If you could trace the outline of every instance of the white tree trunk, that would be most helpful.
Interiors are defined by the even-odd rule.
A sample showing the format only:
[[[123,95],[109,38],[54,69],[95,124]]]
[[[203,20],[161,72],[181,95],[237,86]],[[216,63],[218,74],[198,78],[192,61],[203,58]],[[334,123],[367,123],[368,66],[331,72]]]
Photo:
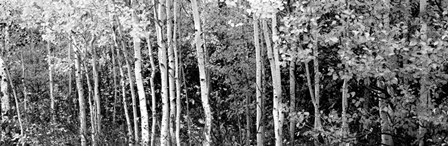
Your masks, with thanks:
[[[156,25],[157,37],[157,42],[159,47],[158,50],[159,61],[159,65],[161,76],[161,82],[162,111],[161,130],[160,145],[165,146],[170,144],[169,121],[169,98],[168,87],[167,82],[168,84],[167,52],[167,48],[164,43],[163,32],[162,26],[160,26],[164,24],[162,22],[160,25]],[[165,0],[160,0],[158,4],[158,14],[157,19],[159,23],[164,21],[166,18],[164,14],[164,11],[166,11],[165,6]]]
[[[118,58],[120,58],[118,62],[119,70],[121,78],[120,77],[120,82],[122,89],[122,100],[125,117],[127,128],[128,132],[127,133],[128,139],[130,146],[133,142],[133,131],[130,116],[126,99],[126,87],[125,83],[126,77],[123,70],[122,60],[123,60],[120,54],[118,48],[117,50],[117,54]]]
[[[258,17],[254,16],[253,24],[254,32],[254,43],[256,50],[256,85],[255,83],[256,89],[256,121],[257,141],[257,146],[264,146],[264,126],[263,122],[264,112],[264,105],[263,86],[262,81],[264,76],[263,73],[263,63],[262,52],[260,47],[259,32],[259,22]]]
[[[125,62],[129,84],[130,89],[131,93],[132,106],[133,112],[134,133],[134,139],[135,143],[139,143],[139,131],[137,109],[137,104],[134,86],[135,83],[132,75],[132,69],[129,61],[127,51],[126,53],[125,43],[122,39],[121,41],[121,50],[123,53],[123,59]]]
[[[171,139],[171,143],[172,145],[176,141],[175,136],[175,124],[176,104],[176,98],[175,77],[175,64],[173,42],[173,32],[175,33],[175,31],[173,31],[173,22],[172,5],[172,0],[166,0],[166,6],[167,26],[167,35],[166,33],[167,38],[166,38],[168,53],[168,74],[169,80],[168,78],[169,86],[170,107],[169,113],[170,113],[169,123]]]
[[[81,145],[83,146],[87,146],[86,136],[87,134],[86,120],[85,101],[84,92],[82,82],[82,78],[80,62],[80,55],[78,51],[75,56],[76,57],[75,60],[76,78],[76,82],[78,93],[79,110],[80,126],[80,133]]]
[[[173,7],[174,11],[174,21],[173,46],[175,62],[175,66],[176,96],[176,109],[175,130],[175,134],[176,144],[177,146],[181,146],[180,133],[180,128],[181,108],[181,87],[180,76],[180,72],[181,58],[182,60],[181,55],[178,49],[178,40],[177,38],[180,34],[180,30],[178,30],[179,23],[178,19],[179,15],[179,10],[178,1],[174,1]]]
[[[154,61],[153,53],[151,40],[150,39],[148,35],[147,39],[148,49],[148,54],[150,59],[151,73],[150,79],[151,97],[151,105],[152,117],[151,138],[150,145],[153,146],[154,146],[155,142],[156,124],[156,99],[155,90],[155,86],[154,82],[155,76],[156,67]]]
[[[293,58],[290,62],[290,66],[289,71],[290,77],[289,81],[290,85],[290,112],[289,110],[290,116],[292,116],[295,111],[296,100],[295,98],[296,94],[295,92],[296,88],[295,83],[296,85],[295,76],[295,58]],[[295,128],[296,124],[294,120],[291,118],[290,119],[289,127],[290,141],[290,145],[293,146],[294,146]]]
[[[207,63],[206,56],[206,52],[204,44],[204,40],[202,34],[201,21],[200,17],[199,8],[200,7],[197,1],[198,0],[193,0],[191,1],[193,12],[195,31],[195,42],[197,53],[199,72],[200,79],[201,95],[201,99],[204,110],[205,116],[205,124],[204,131],[205,139],[203,143],[204,146],[208,146],[212,145],[211,132],[212,117],[211,108],[209,102],[209,87],[206,69],[206,61]]]
[[[276,44],[274,40],[269,39],[271,38],[269,34],[266,20],[264,19],[262,22],[264,35],[266,43],[268,58],[268,59],[270,63],[272,78],[273,86],[273,113],[274,125],[275,141],[275,145],[277,146],[281,146],[282,144],[282,134],[281,117],[282,113],[280,108],[281,104],[281,94],[282,92],[281,87],[281,83],[280,70],[278,62],[279,61],[277,43]],[[272,18],[272,38],[278,37],[276,35],[276,18]],[[272,46],[271,41],[274,41],[274,46]]]
[[[51,51],[51,47],[50,42],[47,42],[47,47],[48,55],[47,59],[49,66],[49,86],[50,94],[49,92],[50,100],[51,117],[51,121],[54,122],[55,122],[55,99],[53,95],[53,84],[52,67],[52,61],[51,63],[52,58]]]
[[[138,92],[139,98],[139,103],[141,119],[142,142],[142,145],[148,145],[149,143],[149,122],[146,99],[143,83],[141,66],[141,62],[142,58],[141,55],[140,38],[134,37],[134,45],[135,65],[135,74]]]
[[[92,140],[91,145],[94,146],[98,145],[97,142],[97,136],[96,129],[97,125],[96,120],[96,110],[94,101],[92,99],[92,92],[93,90],[90,77],[89,74],[88,69],[86,64],[84,64],[83,67],[84,67],[87,84],[88,90],[88,100],[90,112],[90,116],[91,130],[91,136]]]

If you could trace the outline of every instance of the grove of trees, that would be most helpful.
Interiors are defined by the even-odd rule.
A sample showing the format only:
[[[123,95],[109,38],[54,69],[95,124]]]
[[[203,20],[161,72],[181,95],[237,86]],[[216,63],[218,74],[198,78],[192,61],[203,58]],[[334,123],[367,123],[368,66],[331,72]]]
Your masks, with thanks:
[[[1,126],[0,145],[159,145],[163,146],[222,145],[276,145],[374,145],[399,146],[418,145],[448,145],[448,1],[442,0],[91,0],[0,0],[0,70]]]

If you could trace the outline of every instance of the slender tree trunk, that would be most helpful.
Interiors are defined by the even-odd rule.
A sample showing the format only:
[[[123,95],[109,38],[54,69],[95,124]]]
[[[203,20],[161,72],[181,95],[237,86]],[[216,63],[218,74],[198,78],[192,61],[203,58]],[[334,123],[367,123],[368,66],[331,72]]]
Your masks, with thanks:
[[[78,51],[75,56],[76,57],[75,60],[76,78],[76,82],[78,93],[79,111],[80,111],[79,115],[80,121],[80,133],[81,145],[83,146],[87,146],[86,136],[87,134],[86,120],[85,101],[84,92],[82,83],[82,79],[80,61],[80,55]]]
[[[27,101],[28,103],[27,91],[25,81],[25,77],[26,77],[24,61],[25,61],[23,57],[23,49],[21,52],[21,62],[22,76],[21,80],[23,88],[24,107],[24,123],[27,123],[28,122],[28,118],[26,112],[27,114]],[[25,141],[23,141],[22,144],[23,146],[25,145]],[[25,127],[25,131],[29,130],[28,129],[29,128]],[[25,132],[23,136],[26,137],[26,133]]]
[[[296,97],[296,91],[295,93],[296,88],[295,67],[295,58],[293,58],[290,62],[290,66],[289,70],[290,78],[289,82],[290,84],[290,112],[289,110],[290,116],[289,130],[290,140],[290,145],[293,146],[294,146],[295,128],[296,124],[294,120],[294,119],[291,118],[292,116],[296,111],[295,107],[296,105],[296,100],[295,95]]]
[[[100,100],[99,78],[97,64],[97,57],[96,48],[93,44],[96,36],[94,36],[90,42],[89,44],[91,48],[92,58],[91,63],[92,67],[93,79],[93,90],[94,94],[93,95],[93,99],[95,103],[95,114],[94,114],[96,125],[95,130],[95,138],[97,141],[98,143],[99,138],[100,133],[101,135],[101,111]]]
[[[150,80],[151,96],[151,105],[152,105],[151,109],[152,113],[152,120],[151,139],[151,146],[154,146],[156,137],[155,138],[156,130],[156,125],[157,121],[156,116],[157,111],[156,110],[156,105],[155,86],[154,81],[155,77],[156,67],[153,54],[152,45],[150,38],[150,36],[148,33],[147,40],[148,50],[148,54],[150,58],[151,72]],[[158,12],[160,9],[158,4],[156,4],[155,0],[151,0],[151,2],[154,8],[153,7],[153,12],[154,24],[156,27],[156,33],[157,37],[158,45],[162,42],[161,30],[162,32],[160,24],[161,25],[158,18]]]
[[[126,92],[125,83],[126,77],[123,70],[122,60],[123,60],[120,54],[119,55],[119,51],[117,48],[117,55],[119,59],[118,63],[120,75],[121,76],[120,81],[121,86],[122,90],[122,98],[123,108],[124,110],[126,123],[128,132],[127,133],[129,144],[130,145],[132,145],[134,137],[133,135],[133,131],[131,121],[129,112],[126,99]]]
[[[381,130],[381,145],[393,146],[394,145],[392,136],[391,135],[392,133],[390,120],[388,115],[390,108],[388,108],[387,103],[384,101],[382,100],[385,98],[385,94],[384,93],[380,93],[379,103],[379,107],[380,111],[379,112],[380,116]],[[381,81],[377,80],[377,86],[380,88],[384,89],[385,87],[384,83]]]
[[[69,61],[68,60],[69,64],[68,79],[68,91],[67,98],[70,98],[72,93],[72,62],[71,55],[72,49],[72,45],[70,44],[68,48],[68,55],[67,57]]]
[[[424,119],[423,121],[422,116],[424,116],[424,114],[428,113],[428,102],[430,101],[429,96],[429,90],[427,87],[428,83],[428,79],[427,75],[423,74],[420,80],[420,98],[419,100],[420,102],[418,110],[420,110],[421,111],[417,111],[419,119],[419,125],[418,134],[419,142],[419,146],[423,146],[425,145],[425,141],[424,137],[427,129],[422,126],[425,125]],[[426,34],[427,32],[427,27],[426,20],[424,20],[424,16],[426,12],[427,0],[421,0],[419,1],[420,5],[419,12],[420,17],[423,21],[420,32],[422,33],[422,37],[420,38],[427,38]],[[427,40],[422,40],[425,41]]]
[[[49,65],[49,84],[50,94],[49,92],[50,100],[51,117],[51,121],[54,122],[55,122],[55,99],[53,95],[53,84],[52,67],[52,61],[51,46],[50,42],[47,42],[47,46],[48,56],[47,60]]]
[[[198,63],[199,69],[200,82],[201,92],[201,96],[202,104],[204,109],[205,117],[205,124],[204,131],[205,139],[203,143],[204,146],[208,146],[212,145],[211,132],[212,117],[211,108],[209,102],[209,87],[206,68],[206,61],[207,63],[206,56],[206,52],[204,44],[204,40],[202,34],[201,22],[200,18],[199,7],[200,7],[197,1],[198,0],[192,0],[192,5],[194,21],[195,31],[195,41],[197,52]]]
[[[9,82],[9,84],[12,90],[15,102],[16,110],[19,124],[21,137],[25,136],[24,135],[24,131],[22,122],[22,118],[20,110],[19,102],[18,97],[16,92],[15,87],[12,81],[11,76],[8,69],[5,69],[7,77],[7,79]]]
[[[256,113],[256,120],[257,140],[257,146],[264,146],[264,126],[263,122],[264,112],[264,105],[263,86],[262,82],[263,78],[264,75],[262,71],[263,69],[263,63],[262,52],[260,47],[259,30],[259,22],[258,17],[254,16],[253,24],[254,32],[254,43],[256,50]]]
[[[347,103],[348,93],[347,84],[348,80],[345,76],[343,79],[342,94],[342,131],[341,129],[343,143],[344,145],[348,144],[350,144],[346,142],[348,133],[349,133],[349,129],[347,121],[347,111],[348,101]]]
[[[112,67],[113,83],[113,100],[114,98],[113,105],[112,122],[115,123],[116,121],[116,108],[118,99],[118,95],[117,95],[118,93],[117,88],[116,69],[115,54],[115,50],[112,46],[110,49],[111,53]]]
[[[251,136],[251,127],[250,129],[251,125],[250,106],[250,96],[246,95],[245,94],[246,98],[246,145],[249,146],[250,146]]]
[[[270,63],[272,77],[273,87],[273,105],[274,130],[275,136],[275,140],[276,146],[281,146],[282,144],[282,137],[281,114],[282,114],[280,109],[281,99],[281,80],[279,66],[278,61],[279,61],[277,49],[277,43],[274,43],[274,46],[272,46],[268,30],[266,19],[265,18],[262,22],[265,41],[266,41],[266,46],[268,54],[268,59]],[[272,38],[276,37],[276,18],[272,18],[272,30],[273,28]],[[275,42],[277,40],[272,40]]]
[[[127,51],[126,53],[125,43],[126,42],[122,41],[122,50],[125,62],[126,67],[127,69],[127,73],[129,82],[129,86],[131,91],[131,96],[133,113],[134,129],[134,137],[135,143],[139,143],[139,131],[137,109],[137,104],[135,92],[134,85],[135,83],[133,78],[132,77],[132,69],[129,61]]]
[[[176,104],[176,97],[175,92],[176,94],[175,81],[175,61],[174,57],[175,57],[174,53],[173,42],[173,32],[176,33],[173,30],[173,14],[171,13],[172,9],[172,0],[166,0],[166,6],[167,26],[167,38],[168,60],[168,68],[169,74],[168,72],[169,80],[168,78],[169,86],[170,108],[169,112],[170,114],[169,123],[171,139],[171,144],[174,144],[176,140],[175,137],[175,124]]]
[[[142,68],[141,70],[142,62],[141,64],[142,59],[141,54],[141,45],[140,47],[141,40],[138,36],[134,36],[133,38],[134,48],[134,52],[135,64],[134,62],[135,68],[135,74],[137,86],[139,97],[139,103],[141,119],[141,123],[142,139],[141,144],[144,145],[148,145],[149,143],[149,121],[147,108],[146,97],[143,85]],[[134,22],[138,22],[139,21],[134,11],[133,16]]]
[[[151,95],[151,104],[152,118],[152,122],[151,127],[152,125],[151,132],[151,138],[150,145],[153,146],[154,146],[155,142],[156,124],[157,120],[156,119],[156,103],[155,86],[154,81],[155,77],[156,67],[154,61],[152,46],[151,39],[150,41],[149,35],[146,40],[147,40],[148,48],[148,54],[150,59],[151,71],[150,81]]]
[[[23,50],[21,53],[21,60],[22,74],[22,78],[21,80],[23,88],[24,104],[24,111],[25,109],[24,113],[26,113],[28,109],[27,105],[28,103],[27,90],[25,82],[25,79],[26,75],[24,61],[25,61],[23,57]],[[27,120],[26,115],[24,115],[25,119],[25,123]],[[31,47],[30,49],[32,49]]]
[[[191,122],[189,114],[190,113],[189,110],[189,100],[187,91],[187,87],[185,74],[183,66],[180,66],[182,77],[183,85],[185,89],[184,88],[185,96],[185,100],[187,101],[186,104],[186,116],[185,120],[187,121],[187,134],[188,140],[187,138],[188,144],[188,146],[191,146],[191,142],[190,138],[191,134],[190,125],[191,125],[190,120]]]
[[[10,105],[9,101],[10,102],[8,91],[8,86],[6,70],[6,61],[3,55],[1,55],[0,56],[0,89],[1,95],[0,93],[1,99],[1,123],[4,123],[9,120],[9,110],[11,109]],[[3,41],[1,45],[2,49],[0,50],[3,54],[3,52],[7,52],[9,49],[8,44],[9,46],[9,28],[7,27],[4,29],[3,30],[5,35],[4,44]],[[3,139],[3,135],[4,136],[7,134],[5,130],[1,130],[0,138]]]
[[[176,96],[176,110],[175,131],[176,146],[181,146],[180,132],[180,128],[181,108],[181,92],[180,71],[181,57],[181,53],[179,52],[178,43],[178,35],[180,35],[180,30],[178,30],[178,28],[180,21],[178,21],[179,16],[179,12],[178,1],[174,1],[173,7],[174,11],[174,22],[173,45],[175,62],[175,66]]]
[[[321,117],[319,107],[320,109],[320,78],[321,74],[319,70],[319,66],[318,57],[319,55],[317,39],[318,35],[317,28],[313,28],[312,32],[312,36],[316,39],[313,40],[313,54],[314,60],[313,58],[314,70],[314,100],[314,111],[315,119],[314,126],[315,130],[321,131],[322,130]]]
[[[380,96],[383,97],[379,99],[379,110],[381,126],[381,143],[382,145],[393,146],[394,144],[392,135],[392,131],[390,119],[388,115],[389,114],[391,109],[387,107],[387,103],[382,100],[386,98],[383,92]],[[387,30],[391,29],[389,27],[390,20],[389,15],[387,13],[384,17],[384,27],[383,29]],[[383,89],[387,89],[387,88],[384,82],[377,79],[377,86]],[[388,0],[384,0],[385,8],[387,11],[389,13],[390,9],[390,1]]]
[[[88,90],[88,98],[90,113],[91,132],[91,136],[92,140],[91,145],[94,146],[98,145],[97,140],[97,136],[96,129],[97,125],[96,118],[96,110],[94,101],[92,99],[93,88],[92,85],[88,70],[87,65],[85,64],[82,66],[84,67],[87,84]]]
[[[163,0],[159,0],[158,5],[158,10],[157,12],[158,14],[156,19],[158,23],[158,25],[156,25],[157,37],[157,43],[159,47],[158,50],[159,62],[159,66],[161,74],[161,84],[162,110],[161,131],[160,144],[164,146],[170,144],[170,139],[171,141],[169,130],[169,108],[168,77],[168,71],[167,52],[167,47],[164,43],[163,30],[162,26],[163,24],[162,22],[166,19],[164,11],[166,11],[166,8],[164,3],[167,1]]]

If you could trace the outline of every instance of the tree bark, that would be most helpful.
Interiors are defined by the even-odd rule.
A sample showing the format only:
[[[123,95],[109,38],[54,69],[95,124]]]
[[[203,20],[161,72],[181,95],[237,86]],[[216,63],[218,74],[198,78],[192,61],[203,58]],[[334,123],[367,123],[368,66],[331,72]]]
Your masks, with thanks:
[[[166,24],[167,29],[166,40],[167,38],[168,60],[168,74],[169,80],[168,78],[169,85],[170,109],[169,111],[170,115],[169,122],[171,142],[169,143],[173,144],[175,141],[176,143],[175,134],[175,130],[176,98],[175,77],[175,61],[174,56],[173,39],[173,32],[175,33],[175,31],[173,31],[173,22],[172,5],[172,0],[166,0],[166,5],[167,26]]]
[[[291,118],[292,116],[296,111],[295,107],[296,105],[296,97],[295,99],[296,94],[295,89],[296,91],[295,68],[295,58],[293,58],[290,62],[290,66],[289,70],[290,78],[289,82],[290,84],[290,112],[289,110],[290,116],[289,134],[290,136],[290,145],[293,146],[294,146],[295,128],[296,124],[294,120],[294,119]]]
[[[178,5],[179,1],[174,1],[173,7],[174,11],[174,24],[173,45],[175,62],[175,66],[176,96],[176,107],[175,134],[176,144],[177,146],[181,146],[180,132],[180,128],[181,108],[181,94],[180,69],[181,62],[182,58],[181,57],[181,53],[179,52],[178,43],[178,36],[180,36],[180,31],[178,27],[180,22],[178,19],[179,17],[179,11],[180,7]]]
[[[82,79],[80,61],[80,54],[79,50],[76,54],[75,52],[75,63],[76,75],[75,73],[76,82],[78,93],[79,110],[80,126],[80,133],[81,145],[83,146],[87,146],[86,137],[87,133],[86,120],[85,101],[84,92],[82,83]]]
[[[272,46],[268,30],[266,19],[265,18],[262,22],[265,41],[266,41],[266,46],[268,54],[268,59],[270,63],[272,77],[273,87],[273,111],[274,125],[275,141],[275,145],[277,146],[281,146],[282,144],[282,136],[281,115],[282,113],[280,108],[281,100],[281,94],[282,92],[281,87],[281,83],[280,70],[278,62],[279,62],[277,43],[274,43],[274,46]],[[276,35],[276,17],[275,17],[273,18],[272,19],[272,38],[278,37]],[[274,38],[272,41],[276,41]]]
[[[264,75],[262,71],[263,69],[263,63],[262,52],[260,47],[259,30],[259,20],[257,16],[254,16],[253,24],[254,32],[254,43],[256,50],[256,85],[255,83],[256,89],[256,119],[257,140],[257,146],[264,146],[264,126],[263,122],[264,116],[264,105],[263,86],[262,82]]]
[[[246,145],[248,146],[252,145],[250,144],[251,138],[251,123],[250,108],[250,96],[246,95],[245,94],[246,98]]]
[[[211,133],[212,115],[211,108],[209,102],[209,87],[207,75],[206,66],[207,61],[206,58],[206,49],[203,45],[204,41],[202,34],[201,21],[200,17],[199,8],[200,7],[197,1],[198,0],[193,0],[191,1],[193,12],[195,31],[195,42],[196,46],[198,63],[200,80],[201,94],[201,99],[204,110],[205,116],[205,124],[204,131],[205,139],[203,143],[204,146],[208,146],[212,145]]]
[[[153,146],[154,146],[155,142],[156,124],[157,120],[156,119],[156,103],[155,86],[154,81],[155,77],[156,67],[154,61],[152,46],[151,39],[150,41],[149,35],[146,40],[147,40],[148,48],[148,54],[150,59],[151,73],[150,79],[151,97],[151,103],[152,119],[151,138],[150,145]]]
[[[126,77],[123,70],[123,66],[121,62],[123,61],[123,57],[121,57],[121,56],[118,49],[117,50],[117,55],[119,59],[118,63],[120,75],[121,76],[120,81],[121,86],[122,90],[122,101],[125,117],[127,128],[128,132],[127,133],[128,139],[130,146],[133,142],[133,138],[134,139],[132,126],[130,116],[126,99],[126,92],[125,83]]]
[[[343,77],[342,95],[342,129],[341,134],[342,132],[342,136],[343,144],[345,145],[350,143],[345,142],[347,138],[349,131],[348,123],[347,118],[347,112],[348,100],[347,102],[348,96],[348,89],[347,85],[348,79],[345,77]]]
[[[318,37],[317,26],[314,26],[314,27],[312,31],[312,36],[314,37],[313,44],[313,53],[314,77],[314,112],[315,118],[314,125],[314,129],[319,131],[323,130],[322,128],[320,110],[319,111],[320,105],[320,78],[321,74],[319,70],[319,64],[318,59],[319,55],[317,39]]]
[[[113,83],[113,105],[112,122],[115,123],[116,121],[116,109],[118,98],[117,86],[116,71],[115,53],[115,52],[113,47],[110,48],[111,53],[112,67]]]
[[[394,144],[392,134],[393,130],[392,132],[391,122],[388,114],[389,114],[391,110],[387,105],[388,104],[384,101],[385,97],[385,95],[383,92],[380,96],[379,103],[379,108],[381,131],[381,143],[382,145],[393,146]],[[384,0],[385,8],[386,9],[388,13],[384,15],[384,27],[383,29],[387,30],[391,29],[389,27],[390,20],[389,16],[390,10],[390,1],[388,0]],[[379,79],[377,79],[377,86],[383,89],[384,89],[388,90],[384,82]]]
[[[156,19],[158,23],[158,25],[156,25],[157,37],[157,42],[159,47],[158,50],[159,62],[159,66],[161,74],[161,82],[162,112],[162,118],[161,131],[160,144],[165,146],[170,144],[169,121],[169,104],[168,81],[168,71],[167,52],[167,48],[164,43],[163,31],[162,24],[159,22],[163,22],[166,18],[164,14],[164,11],[166,11],[165,4],[165,0],[160,0],[158,4],[158,15]]]
[[[99,78],[97,64],[97,55],[96,48],[94,45],[94,41],[95,43],[96,36],[92,35],[92,37],[90,41],[89,42],[89,46],[91,50],[92,59],[91,60],[92,69],[93,79],[93,99],[95,103],[95,114],[94,114],[96,125],[95,130],[96,140],[98,141],[99,136],[101,133],[101,116],[100,95],[99,82]]]
[[[24,133],[24,131],[22,122],[22,118],[20,110],[19,102],[16,90],[15,91],[15,87],[12,81],[11,76],[8,69],[5,69],[7,77],[7,79],[9,82],[9,84],[12,90],[15,102],[17,116],[19,124],[20,130],[20,135],[23,139]]]
[[[91,145],[94,146],[98,145],[97,140],[98,142],[97,138],[98,136],[96,132],[97,123],[96,120],[96,110],[94,101],[92,99],[92,95],[93,89],[87,66],[85,63],[83,66],[84,67],[87,84],[88,90],[88,100],[90,112],[91,133],[91,136],[92,140]]]
[[[388,115],[390,110],[392,110],[386,105],[388,104],[384,101],[383,100],[385,99],[385,95],[384,93],[380,93],[379,104],[379,108],[381,131],[381,145],[393,146],[394,145],[392,136],[392,132],[390,120]],[[377,86],[380,88],[385,89],[385,86],[383,81],[377,80]]]
[[[49,65],[49,86],[50,92],[49,90],[50,101],[50,105],[51,121],[54,122],[55,122],[55,99],[53,95],[53,85],[52,68],[52,63],[51,46],[50,42],[47,42],[47,46],[48,56],[47,60]]]
[[[141,45],[140,47],[141,40],[139,36],[133,36],[134,49],[134,53],[135,63],[134,62],[135,68],[135,74],[138,92],[139,98],[139,102],[141,121],[142,140],[141,143],[143,145],[148,145],[150,141],[149,140],[149,121],[147,108],[146,97],[143,85],[142,68],[141,70],[142,62],[141,64],[142,59],[141,54]],[[138,23],[139,21],[136,15],[136,12],[133,12],[133,22]],[[137,27],[139,26],[135,26],[133,27]]]
[[[137,104],[135,92],[134,85],[135,83],[133,78],[132,77],[132,70],[128,57],[125,46],[125,43],[122,39],[121,45],[122,43],[122,47],[121,49],[123,53],[124,58],[126,67],[127,69],[127,73],[129,82],[129,86],[131,91],[131,96],[133,113],[134,129],[134,139],[135,143],[139,143],[139,131],[137,109]]]
[[[418,139],[419,137],[419,146],[423,146],[425,145],[425,141],[424,137],[426,133],[426,128],[424,128],[425,123],[423,119],[422,119],[424,115],[428,113],[428,102],[430,101],[429,90],[427,87],[428,83],[428,78],[426,74],[422,74],[420,81],[420,97],[419,102],[420,100],[420,105],[419,103],[420,108],[416,108],[421,111],[417,111],[419,120]],[[420,36],[423,41],[426,41],[427,37],[426,35],[427,31],[427,25],[424,16],[426,12],[427,0],[420,0],[419,3],[420,3],[419,14],[422,21],[423,22],[421,28],[420,32],[423,34]]]

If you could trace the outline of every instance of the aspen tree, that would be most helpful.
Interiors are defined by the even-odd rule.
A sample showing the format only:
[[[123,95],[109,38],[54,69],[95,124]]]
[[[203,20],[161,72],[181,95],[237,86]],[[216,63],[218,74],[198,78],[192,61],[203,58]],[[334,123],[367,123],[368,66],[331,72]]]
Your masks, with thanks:
[[[179,5],[179,1],[175,0],[173,5],[174,13],[174,20],[173,47],[175,62],[175,66],[176,96],[176,112],[175,129],[175,133],[176,145],[179,146],[181,145],[180,134],[180,128],[181,108],[181,94],[180,71],[180,67],[182,58],[181,57],[181,53],[179,52],[178,41],[178,36],[180,36],[180,31],[178,27],[180,26],[179,16],[179,12],[180,8],[178,5]]]
[[[202,104],[204,109],[205,119],[205,124],[204,131],[205,139],[203,143],[204,146],[208,146],[212,145],[211,132],[212,117],[211,108],[209,102],[209,86],[208,82],[206,64],[207,60],[205,46],[203,45],[204,41],[202,30],[200,15],[199,10],[199,4],[197,0],[193,0],[191,1],[193,12],[194,23],[195,31],[195,47],[196,45],[198,63],[200,80],[201,98]]]
[[[296,109],[295,110],[296,100],[296,95],[295,91],[296,89],[295,68],[295,63],[296,59],[294,57],[290,62],[289,70],[290,80],[289,78],[290,88],[290,112],[289,110],[290,116],[292,116]],[[295,123],[294,119],[290,118],[289,129],[290,141],[290,145],[293,146],[294,146],[294,142],[295,130],[296,123]]]
[[[170,115],[169,122],[169,128],[171,140],[171,144],[172,144],[176,141],[175,138],[175,125],[176,103],[176,97],[175,92],[176,94],[175,81],[175,61],[174,56],[175,58],[173,42],[174,39],[172,34],[176,32],[173,29],[173,15],[171,11],[172,11],[172,0],[166,0],[165,9],[166,7],[166,18],[167,22],[166,27],[166,38],[168,53],[168,68],[169,96],[169,103],[170,107],[169,114]]]
[[[168,72],[167,51],[167,47],[165,43],[164,44],[163,28],[162,30],[163,21],[166,20],[165,13],[164,11],[166,11],[165,6],[165,0],[159,0],[157,8],[158,8],[156,21],[157,20],[156,30],[157,34],[157,43],[159,47],[158,49],[159,65],[161,76],[161,84],[162,110],[161,131],[160,144],[164,146],[169,145],[171,138],[170,139],[169,126],[169,104],[168,81]]]
[[[263,86],[262,81],[264,76],[263,71],[262,73],[263,67],[263,58],[262,52],[260,47],[260,43],[259,34],[260,34],[259,29],[259,21],[258,17],[254,15],[253,25],[254,31],[254,43],[256,51],[256,85],[255,83],[256,89],[256,121],[257,141],[257,146],[263,146],[264,144],[264,126],[263,122],[264,112],[264,105]]]
[[[149,120],[147,108],[146,98],[145,91],[143,86],[142,67],[141,69],[142,64],[141,47],[140,45],[141,41],[139,34],[135,34],[131,37],[133,37],[134,57],[135,75],[138,92],[139,98],[139,102],[141,121],[141,128],[142,136],[141,134],[142,139],[141,144],[144,145],[148,145],[149,143]],[[136,15],[137,15],[135,11],[133,13],[133,18],[134,28],[132,29],[137,29],[139,21]],[[135,8],[138,4],[138,2],[134,1],[133,4]]]
[[[80,55],[79,48],[78,50],[75,54],[75,66],[76,74],[75,72],[76,84],[78,92],[79,111],[80,125],[80,133],[81,145],[83,146],[87,146],[86,136],[87,134],[86,118],[85,103],[84,90],[83,90],[81,69],[80,60]]]
[[[49,65],[49,73],[48,71],[49,77],[49,84],[50,94],[49,92],[50,100],[51,117],[51,121],[54,122],[55,122],[55,99],[53,93],[53,87],[52,64],[51,59],[52,61],[51,49],[51,45],[49,41],[47,41],[47,46],[48,56],[47,60]]]

